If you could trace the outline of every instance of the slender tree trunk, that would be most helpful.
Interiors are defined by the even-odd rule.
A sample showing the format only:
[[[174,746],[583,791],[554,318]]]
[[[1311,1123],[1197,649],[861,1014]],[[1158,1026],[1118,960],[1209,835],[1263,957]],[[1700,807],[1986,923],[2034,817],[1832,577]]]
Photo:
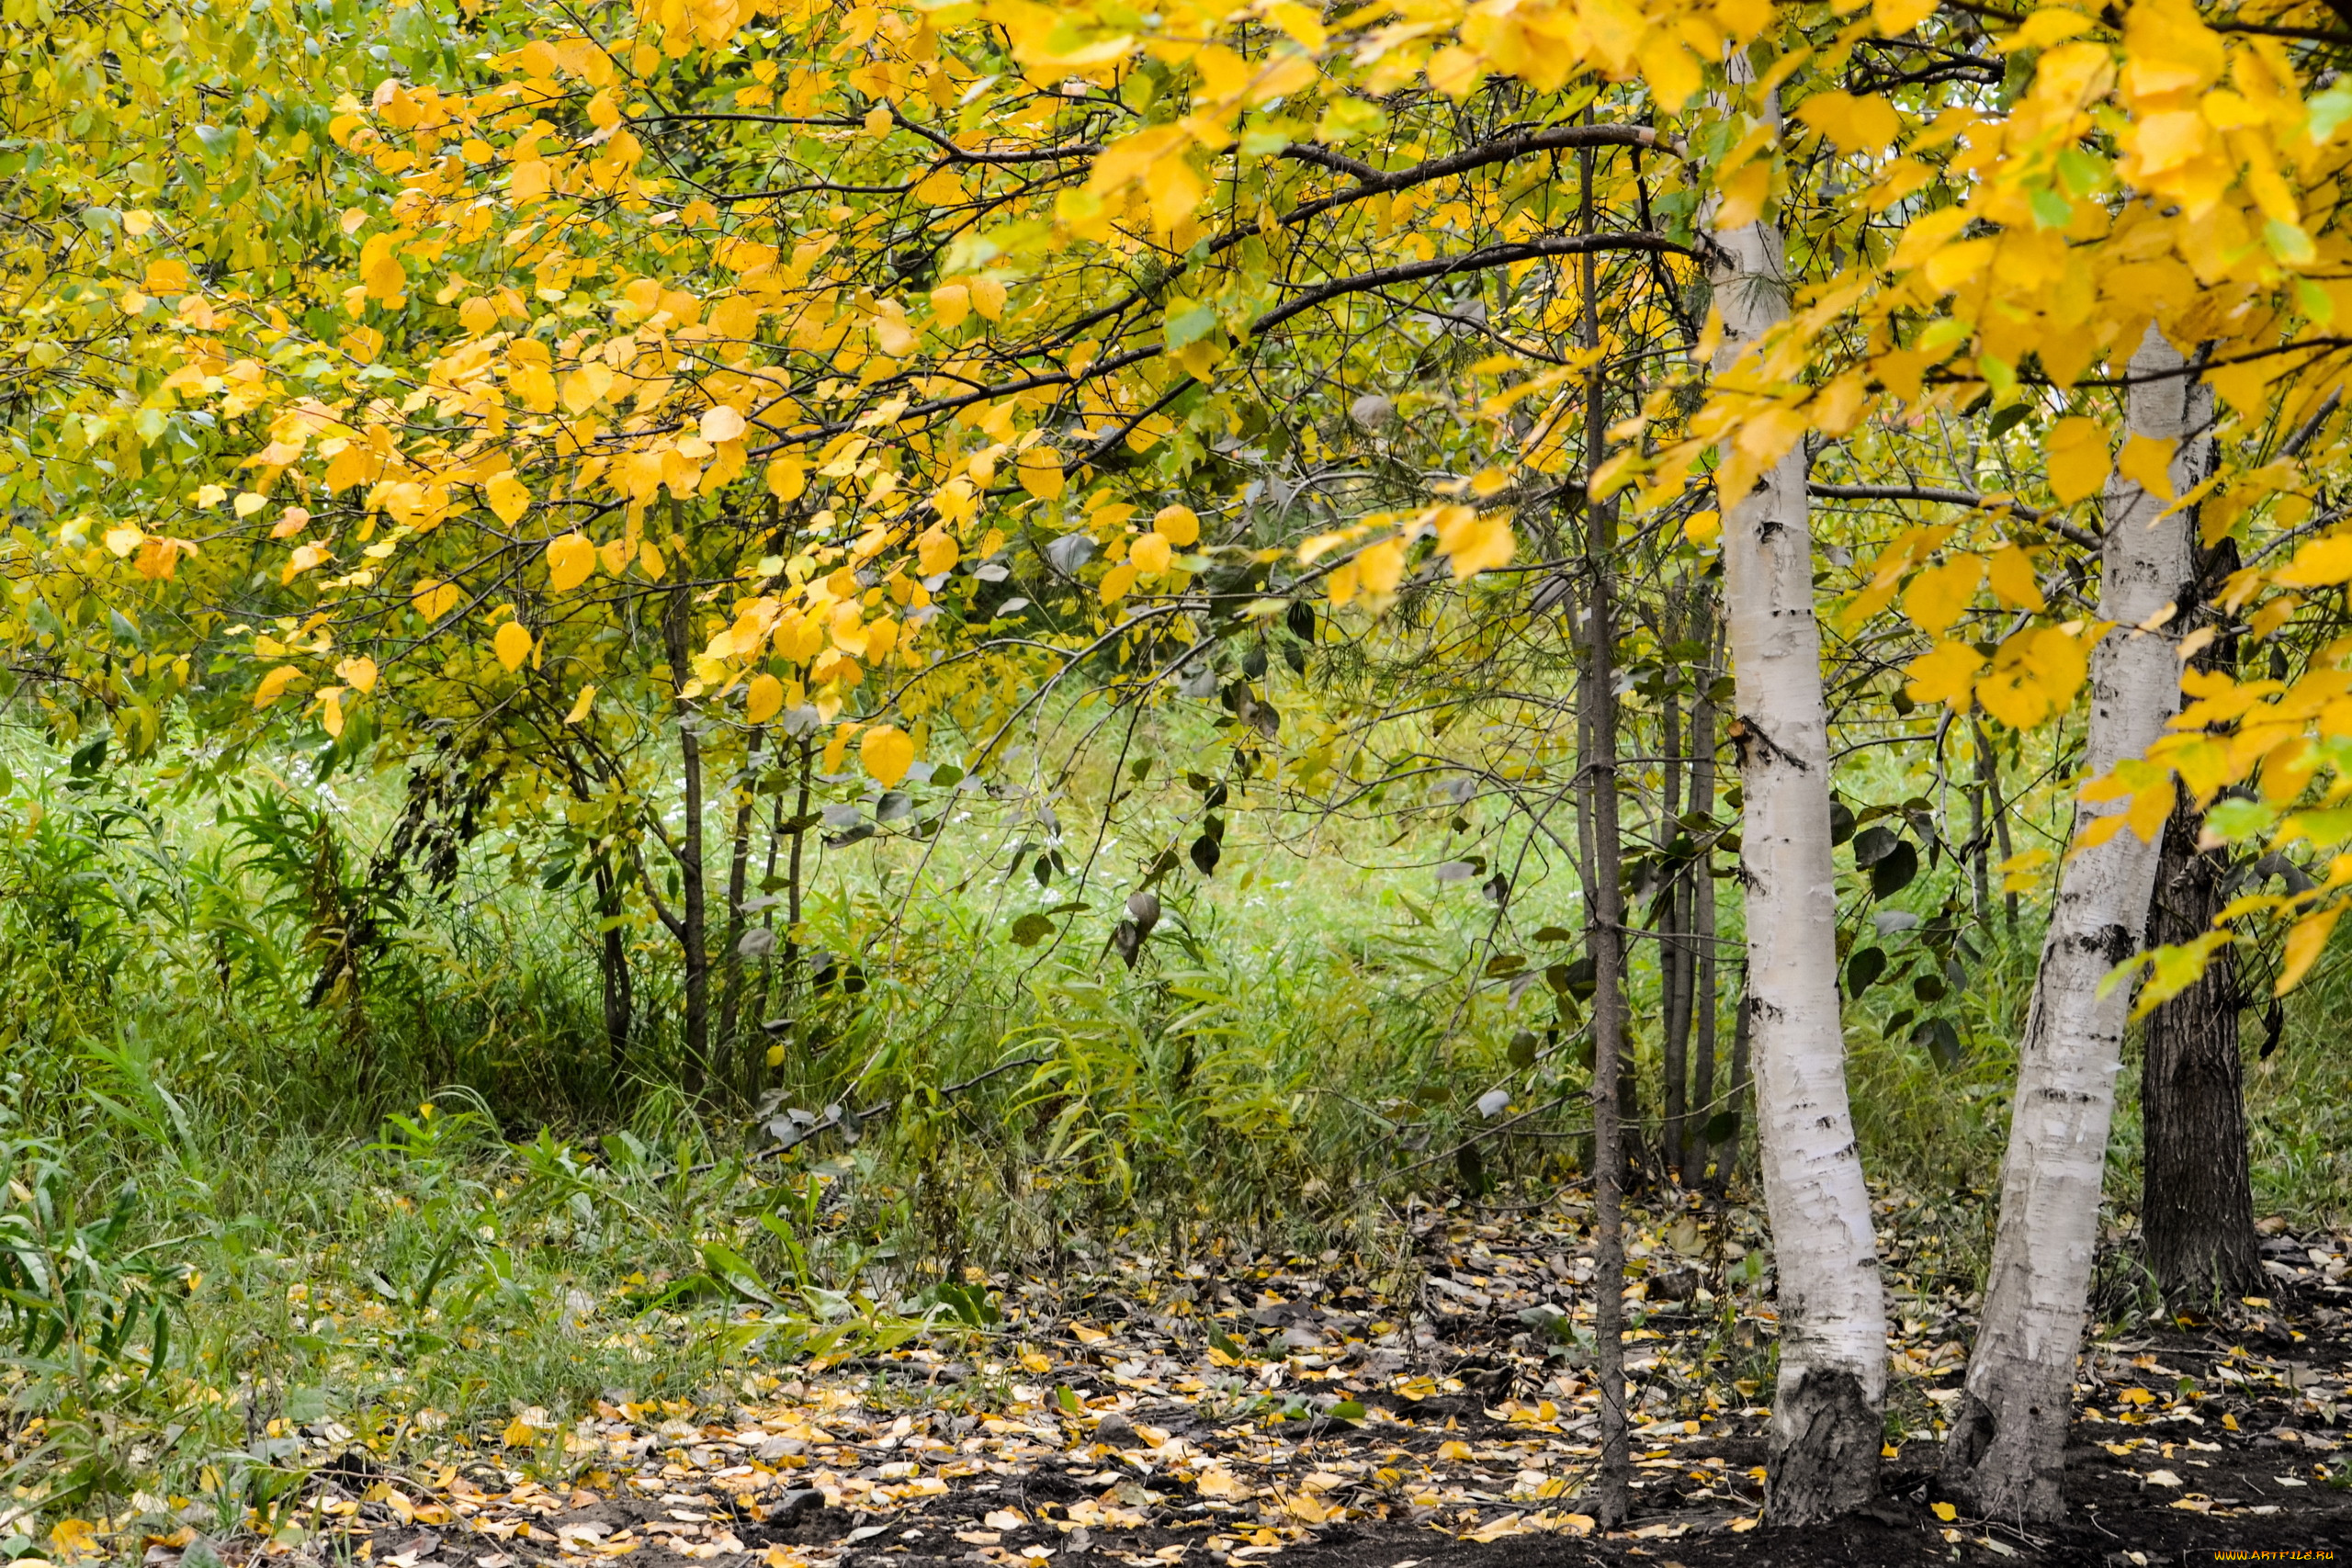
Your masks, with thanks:
[[[1688,1104],[1688,1049],[1691,1008],[1691,975],[1688,944],[1682,940],[1690,923],[1690,890],[1688,874],[1677,870],[1667,887],[1658,957],[1664,1015],[1661,1045],[1662,1079],[1660,1162],[1669,1180],[1682,1180]],[[1670,690],[1663,707],[1664,769],[1659,843],[1661,851],[1670,856],[1680,837],[1683,735],[1680,706]],[[1669,609],[1666,631],[1670,644],[1678,630]]]
[[[1711,847],[1695,861],[1690,879],[1693,917],[1690,924],[1696,939],[1694,990],[1695,1038],[1691,1067],[1693,1120],[1684,1139],[1687,1185],[1698,1186],[1707,1179],[1711,1144],[1705,1129],[1714,1115],[1719,985],[1716,899]],[[1699,676],[1700,694],[1692,707],[1690,812],[1712,818],[1715,794],[1715,713],[1706,692],[1714,678],[1715,625],[1711,604],[1702,598],[1700,624],[1708,653]]]
[[[1721,497],[1724,580],[1738,712],[1730,732],[1741,758],[1748,995],[1761,1164],[1778,1269],[1781,1354],[1770,1441],[1768,1520],[1804,1524],[1852,1511],[1876,1496],[1887,1360],[1886,1323],[1869,1194],[1860,1168],[1845,1079],[1838,977],[1830,777],[1803,443],[1770,468],[1748,495]],[[1781,233],[1763,221],[1715,234],[1709,276],[1725,332],[1714,371],[1736,379],[1747,347],[1786,318],[1790,299]],[[1734,52],[1727,65],[1736,77],[1753,72],[1747,55]]]
[[[1594,1269],[1596,1368],[1600,1389],[1600,1462],[1593,1484],[1592,1512],[1605,1528],[1623,1522],[1630,1507],[1630,1462],[1623,1344],[1624,1259],[1622,1207],[1625,1160],[1621,1145],[1620,1098],[1626,1018],[1623,986],[1624,919],[1616,768],[1617,720],[1614,690],[1613,559],[1617,517],[1614,503],[1588,498],[1585,509],[1589,612],[1580,699],[1589,747],[1579,761],[1593,853],[1586,886],[1587,943],[1595,969],[1592,1022],[1596,1257]],[[1603,378],[1597,365],[1586,381],[1586,472],[1589,479],[1601,460],[1606,423]],[[1581,263],[1581,338],[1588,348],[1599,345],[1596,266],[1589,253]],[[1593,152],[1581,152],[1582,211],[1589,231],[1592,213]]]
[[[2167,1301],[2184,1306],[2248,1292],[2262,1278],[2253,1222],[2239,1030],[2242,998],[2234,950],[2224,945],[2213,954],[2198,983],[2153,1009],[2144,1022],[2141,1096],[2144,1145],[2142,1230],[2150,1265]],[[2199,849],[2201,815],[2183,797],[2167,820],[2150,911],[2147,942],[2152,946],[2188,942],[2208,933],[2228,897],[2229,864],[2224,852]],[[2215,589],[2241,565],[2234,540],[2199,554],[2196,597],[2200,625],[2227,621],[2209,608]],[[2233,669],[2237,660],[2236,637],[2224,631],[2191,660],[2200,671]]]
[[[737,811],[732,829],[727,898],[727,923],[721,953],[722,979],[717,1049],[727,1058],[741,1049],[741,1015],[745,979],[744,957],[740,950],[746,928],[745,903],[752,831],[758,798],[754,786],[757,763],[765,736],[765,727],[755,728],[748,738],[742,780],[737,790]],[[749,1072],[727,1074],[729,1082],[749,1080]]]
[[[599,858],[593,871],[601,938],[600,964],[604,1024],[607,1040],[609,1068],[616,1092],[626,1073],[628,1040],[633,1021],[633,984],[626,944],[626,932],[620,921],[624,910],[618,877],[611,866]]]
[[[704,844],[702,761],[695,705],[682,697],[677,704],[684,806],[676,855],[681,875],[680,942],[683,954],[684,988],[684,1024],[685,1053],[681,1083],[689,1094],[701,1095],[709,1076],[709,986]],[[689,675],[689,597],[682,585],[667,596],[662,626],[673,681],[683,684]]]
[[[1992,820],[1993,841],[2005,863],[2015,856],[2007,811],[2001,787],[1998,754],[1980,719],[1973,721],[1988,808]],[[2004,898],[2006,922],[2013,931],[2019,919],[2019,897],[2014,892],[2007,892]]]
[[[1744,970],[1734,1016],[1735,1026],[1725,1099],[1726,1133],[1717,1145],[1715,1190],[1722,1193],[1737,1175],[1742,1148],[1746,1102],[1752,1086],[1750,1070],[1751,1015]]]
[[[2130,988],[2100,993],[2105,976],[2136,949],[2154,882],[2159,847],[2126,828],[2093,846],[2081,843],[2092,823],[2122,808],[2111,802],[2076,806],[2073,851],[2063,870],[2020,1052],[2000,1212],[1979,1335],[1945,1454],[1944,1479],[1990,1517],[2047,1520],[2064,1516],[2062,1452],[2096,1247],[2107,1145]],[[2108,483],[2099,618],[2117,625],[2093,653],[2086,776],[2098,779],[2157,739],[2178,705],[2177,623],[2157,633],[2134,630],[2180,601],[2191,583],[2190,518],[2118,474]],[[2184,371],[2184,358],[2152,327],[2132,359],[2126,423],[2132,435],[2182,439],[2171,470],[2177,494],[2193,487],[2210,464],[2211,393]]]

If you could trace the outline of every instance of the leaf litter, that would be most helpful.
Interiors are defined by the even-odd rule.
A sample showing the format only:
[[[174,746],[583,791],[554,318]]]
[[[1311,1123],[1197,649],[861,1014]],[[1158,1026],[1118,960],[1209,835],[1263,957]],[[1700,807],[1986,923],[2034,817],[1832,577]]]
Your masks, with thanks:
[[[2352,1247],[2343,1235],[2292,1236],[2266,1221],[2266,1290],[2211,1316],[2103,1323],[2079,1367],[2067,1485],[2077,1522],[2037,1536],[1968,1517],[1933,1480],[1947,1416],[1960,1393],[1973,1305],[1953,1256],[1982,1221],[1973,1206],[1880,1201],[1893,1342],[1883,1502],[1838,1527],[1790,1532],[1760,1526],[1774,1314],[1769,1247],[1754,1210],[1687,1198],[1647,1210],[1629,1224],[1626,1353],[1634,1472],[1634,1517],[1605,1533],[1579,1505],[1597,1457],[1589,1204],[1570,1193],[1510,1214],[1464,1202],[1408,1210],[1393,1254],[1172,1258],[1133,1251],[1048,1275],[969,1270],[921,1321],[789,1364],[741,1363],[723,1398],[641,1401],[618,1389],[566,1416],[527,1406],[496,1427],[435,1429],[431,1413],[368,1440],[329,1420],[270,1429],[302,1484],[222,1540],[200,1535],[201,1505],[150,1497],[117,1519],[61,1518],[39,1534],[38,1496],[0,1507],[0,1536],[21,1542],[15,1568],[138,1556],[146,1568],[380,1562],[392,1568],[832,1567],[888,1560],[1012,1568],[1187,1565],[1511,1563],[1516,1545],[1557,1560],[1674,1562],[2151,1562],[2181,1545],[2307,1544],[2352,1537],[2345,1426],[2352,1417]],[[744,1344],[760,1339],[756,1307],[733,1325]]]

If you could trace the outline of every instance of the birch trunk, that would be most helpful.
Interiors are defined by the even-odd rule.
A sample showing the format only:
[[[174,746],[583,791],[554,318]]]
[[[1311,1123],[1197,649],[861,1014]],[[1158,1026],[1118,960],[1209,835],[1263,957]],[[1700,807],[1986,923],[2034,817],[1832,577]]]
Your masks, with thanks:
[[[2001,1207],[1980,1331],[1944,1459],[1945,1482],[1993,1517],[2052,1520],[2064,1515],[2062,1452],[2097,1241],[2105,1158],[2130,997],[2128,987],[2099,996],[2100,980],[2136,950],[2159,859],[2159,844],[2126,829],[2068,858],[2062,874],[2026,1027],[2002,1185]],[[2177,624],[2154,634],[2134,628],[2165,619],[2192,579],[2190,516],[2118,475],[2107,488],[2099,618],[2117,624],[2093,653],[2086,776],[2096,779],[2157,739],[2178,707]],[[2132,360],[2126,417],[2129,434],[2181,440],[2170,471],[2177,494],[2197,483],[2210,459],[2211,400],[2174,347],[2151,327]],[[2077,804],[2075,837],[2121,804]]]
[[[1742,874],[1746,890],[1748,1011],[1761,1167],[1778,1276],[1781,1351],[1769,1451],[1768,1522],[1791,1525],[1836,1517],[1876,1496],[1887,1363],[1886,1324],[1870,1201],[1856,1145],[1846,1084],[1838,983],[1829,757],[1814,588],[1804,452],[1801,442],[1763,475],[1756,491],[1722,507],[1724,590],[1737,712],[1728,732],[1737,750],[1744,795]],[[1763,221],[1715,234],[1709,277],[1725,331],[1715,368],[1720,375],[1789,311],[1783,246],[1778,229]],[[1747,57],[1735,53],[1729,67],[1745,74]]]

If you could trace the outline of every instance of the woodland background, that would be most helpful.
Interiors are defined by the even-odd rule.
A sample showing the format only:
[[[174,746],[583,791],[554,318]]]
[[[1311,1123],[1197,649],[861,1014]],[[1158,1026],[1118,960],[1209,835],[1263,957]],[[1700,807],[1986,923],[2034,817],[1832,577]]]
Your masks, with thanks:
[[[2330,948],[2342,611],[2336,392],[2335,13],[1724,6],[1690,23],[1603,7],[1129,13],[1117,7],[185,4],[5,4],[0,36],[0,479],[6,715],[0,750],[0,1252],[8,1337],[0,1551],[73,1554],[60,1518],[210,1508],[221,1531],[269,1526],[322,1423],[387,1452],[469,1432],[526,1450],[600,1399],[698,1397],[781,1364],[989,1329],[989,1270],[1051,1273],[1123,1253],[1341,1256],[1383,1291],[1419,1287],[1403,1215],[1542,1204],[1595,1169],[1595,1021],[1611,991],[1588,889],[1622,898],[1623,1181],[1638,1204],[1760,1212],[1746,976],[1742,783],[1718,497],[1796,451],[1811,464],[1846,1073],[1859,1156],[1880,1198],[1927,1209],[1957,1299],[1982,1292],[2026,1019],[2084,775],[2102,494],[2174,492],[2124,428],[2122,364],[2151,320],[2218,343],[2222,298],[2298,354],[2228,398],[2181,657],[2264,688],[2309,747],[2126,780],[2135,830],[2258,900],[2129,933],[2160,984],[2242,1032],[2250,1220],[2311,1232],[2352,1211],[2350,976]],[[2132,145],[2152,62],[2188,62],[2191,93],[2280,73],[2297,191],[2241,173],[2260,244],[2213,265],[2132,223],[2165,166]],[[1959,133],[2042,105],[2070,38],[2116,57],[2076,81],[2079,145],[2033,176],[2055,270],[2000,261],[2002,285],[2067,298],[2019,344],[1968,316],[1962,210],[2007,176]],[[1774,413],[1708,399],[1724,328],[1708,235],[1772,229],[1804,331]],[[2087,1314],[2101,1330],[2173,1317],[2145,1250],[2138,1024],[2126,1041]],[[1724,1325],[1774,1289],[1763,1251],[1725,1277]],[[1849,267],[1899,281],[1863,303]]]

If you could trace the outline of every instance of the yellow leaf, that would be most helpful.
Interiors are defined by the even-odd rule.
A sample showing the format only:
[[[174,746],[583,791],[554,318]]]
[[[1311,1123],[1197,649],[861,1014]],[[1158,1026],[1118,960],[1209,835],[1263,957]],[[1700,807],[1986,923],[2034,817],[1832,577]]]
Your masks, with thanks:
[[[510,620],[500,626],[493,637],[493,650],[500,663],[510,672],[517,671],[532,652],[533,639],[530,633],[517,622]]]
[[[788,501],[796,499],[805,491],[808,464],[801,459],[781,457],[771,462],[766,470],[766,484],[771,493],[780,500]]]
[[[96,1529],[92,1524],[76,1517],[68,1517],[60,1520],[50,1531],[49,1539],[51,1546],[60,1555],[69,1560],[97,1551],[98,1548]]]
[[[1064,489],[1064,474],[1057,453],[1051,448],[1039,446],[1023,451],[1017,459],[1017,475],[1022,487],[1030,494],[1041,500],[1050,501],[1061,496]]]
[[[1935,12],[1939,0],[1874,0],[1872,10],[1873,19],[1883,36],[1893,37],[1907,31]]]
[[[509,471],[493,478],[486,487],[485,494],[492,510],[503,522],[512,525],[528,510],[531,499],[528,490]]]
[[[1992,556],[1989,565],[1990,582],[1995,594],[2005,606],[2038,612],[2045,608],[2045,600],[2040,589],[2030,554],[2019,546],[2009,544],[2004,546]]]
[[[128,558],[143,542],[146,536],[142,530],[134,525],[124,525],[107,531],[103,537],[103,542],[109,552],[119,558]]]
[[[1905,672],[1910,677],[1905,691],[1916,703],[1945,703],[1962,715],[1970,709],[1972,688],[1984,661],[1973,649],[1962,643],[1947,641],[1912,661]]]
[[[146,268],[141,286],[141,291],[151,296],[164,296],[183,294],[188,290],[189,275],[184,263],[177,259],[165,257],[151,261]]]
[[[2352,533],[2316,540],[2300,547],[2289,564],[2275,574],[2275,581],[2284,585],[2299,587],[2323,587],[2352,580]]]
[[[1481,571],[1508,564],[1515,552],[1515,540],[1504,513],[1479,513],[1468,507],[1456,505],[1439,509],[1435,521],[1438,547],[1449,556],[1453,571],[1457,581],[1464,581]]]
[[[332,738],[339,739],[345,728],[345,717],[341,700],[343,688],[330,687],[321,692],[323,727]]]
[[[1917,574],[1903,598],[1905,613],[1929,636],[1940,637],[1962,616],[1984,575],[1984,562],[1975,556],[1960,556],[1939,566],[1930,567]]]
[[[417,584],[412,594],[412,604],[418,613],[429,621],[438,620],[455,607],[462,595],[458,584],[426,578]]]
[[[756,725],[764,723],[780,710],[783,705],[784,689],[781,682],[770,673],[756,674],[746,685],[745,717],[747,722]]]
[[[879,138],[887,136],[891,129],[894,120],[888,107],[877,106],[867,112],[863,122],[863,129],[869,137]]]
[[[1995,655],[1992,671],[1977,683],[1976,698],[1989,714],[2011,728],[2027,729],[2070,705],[2087,672],[2087,657],[2081,643],[2056,626],[2026,629],[2005,640]]]
[[[1100,599],[1105,604],[1115,604],[1125,597],[1132,589],[1138,574],[1138,567],[1131,560],[1113,567],[1104,575],[1100,583]]]
[[[953,570],[960,558],[960,547],[955,537],[944,529],[935,525],[917,537],[918,565],[922,577],[930,578]]]
[[[700,418],[698,430],[702,439],[714,445],[741,438],[748,428],[747,421],[740,412],[729,406],[721,405],[706,411]]]
[[[2098,491],[2107,479],[2110,466],[2105,429],[2096,421],[2084,416],[2070,416],[2056,423],[2045,442],[2047,475],[2051,491],[2061,503],[2070,504]]]
[[[2273,992],[2281,997],[2300,984],[2324,950],[2328,936],[2344,906],[2336,904],[2303,917],[2290,931],[2285,942],[2283,964]]]
[[[651,539],[641,541],[639,552],[639,567],[650,581],[660,581],[664,575],[666,568],[663,557]]]
[[[933,289],[930,295],[934,324],[942,329],[950,329],[961,323],[972,310],[971,290],[964,284],[951,284]]]
[[[595,547],[584,534],[575,532],[552,539],[546,549],[552,590],[566,592],[584,582],[594,571],[597,558]]]
[[[337,677],[364,694],[372,692],[379,679],[378,666],[372,659],[365,656],[356,656],[341,660],[336,667]]]
[[[1154,515],[1153,522],[1155,530],[1178,547],[1188,547],[1197,542],[1200,536],[1200,525],[1197,514],[1189,507],[1177,504],[1163,508]]]
[[[256,687],[254,698],[254,706],[258,709],[269,706],[281,695],[290,682],[300,675],[300,668],[290,665],[281,665],[268,671]]]
[[[564,722],[568,725],[579,724],[590,716],[597,688],[594,683],[582,687],[573,705],[567,715]]]
[[[1713,219],[1713,227],[1722,231],[1743,228],[1758,221],[1770,191],[1772,169],[1769,157],[1748,162],[1720,183],[1721,204]]]
[[[1955,1506],[1948,1502],[1937,1502],[1930,1505],[1932,1513],[1939,1520],[1949,1523],[1957,1517],[1957,1510]]]
[[[2117,471],[2150,493],[2169,502],[2176,497],[2169,467],[2177,444],[2169,438],[2160,439],[2134,434],[2126,443],[2116,461]]]
[[[1891,152],[1901,127],[1896,110],[1883,96],[1859,97],[1843,92],[1816,94],[1797,110],[1797,118],[1823,131],[1843,152]]]
[[[1141,535],[1131,547],[1129,559],[1143,575],[1157,575],[1169,570],[1172,556],[1170,543],[1163,535],[1154,532]]]
[[[989,277],[975,277],[968,284],[972,305],[984,319],[993,321],[1001,319],[1006,301],[1006,289],[1002,281]]]
[[[1437,1457],[1442,1461],[1456,1462],[1469,1461],[1474,1458],[1473,1450],[1467,1443],[1457,1439],[1442,1442],[1437,1450]]]
[[[866,731],[860,742],[861,760],[867,773],[887,788],[894,786],[905,777],[914,760],[915,750],[912,739],[894,726],[884,725]]]

